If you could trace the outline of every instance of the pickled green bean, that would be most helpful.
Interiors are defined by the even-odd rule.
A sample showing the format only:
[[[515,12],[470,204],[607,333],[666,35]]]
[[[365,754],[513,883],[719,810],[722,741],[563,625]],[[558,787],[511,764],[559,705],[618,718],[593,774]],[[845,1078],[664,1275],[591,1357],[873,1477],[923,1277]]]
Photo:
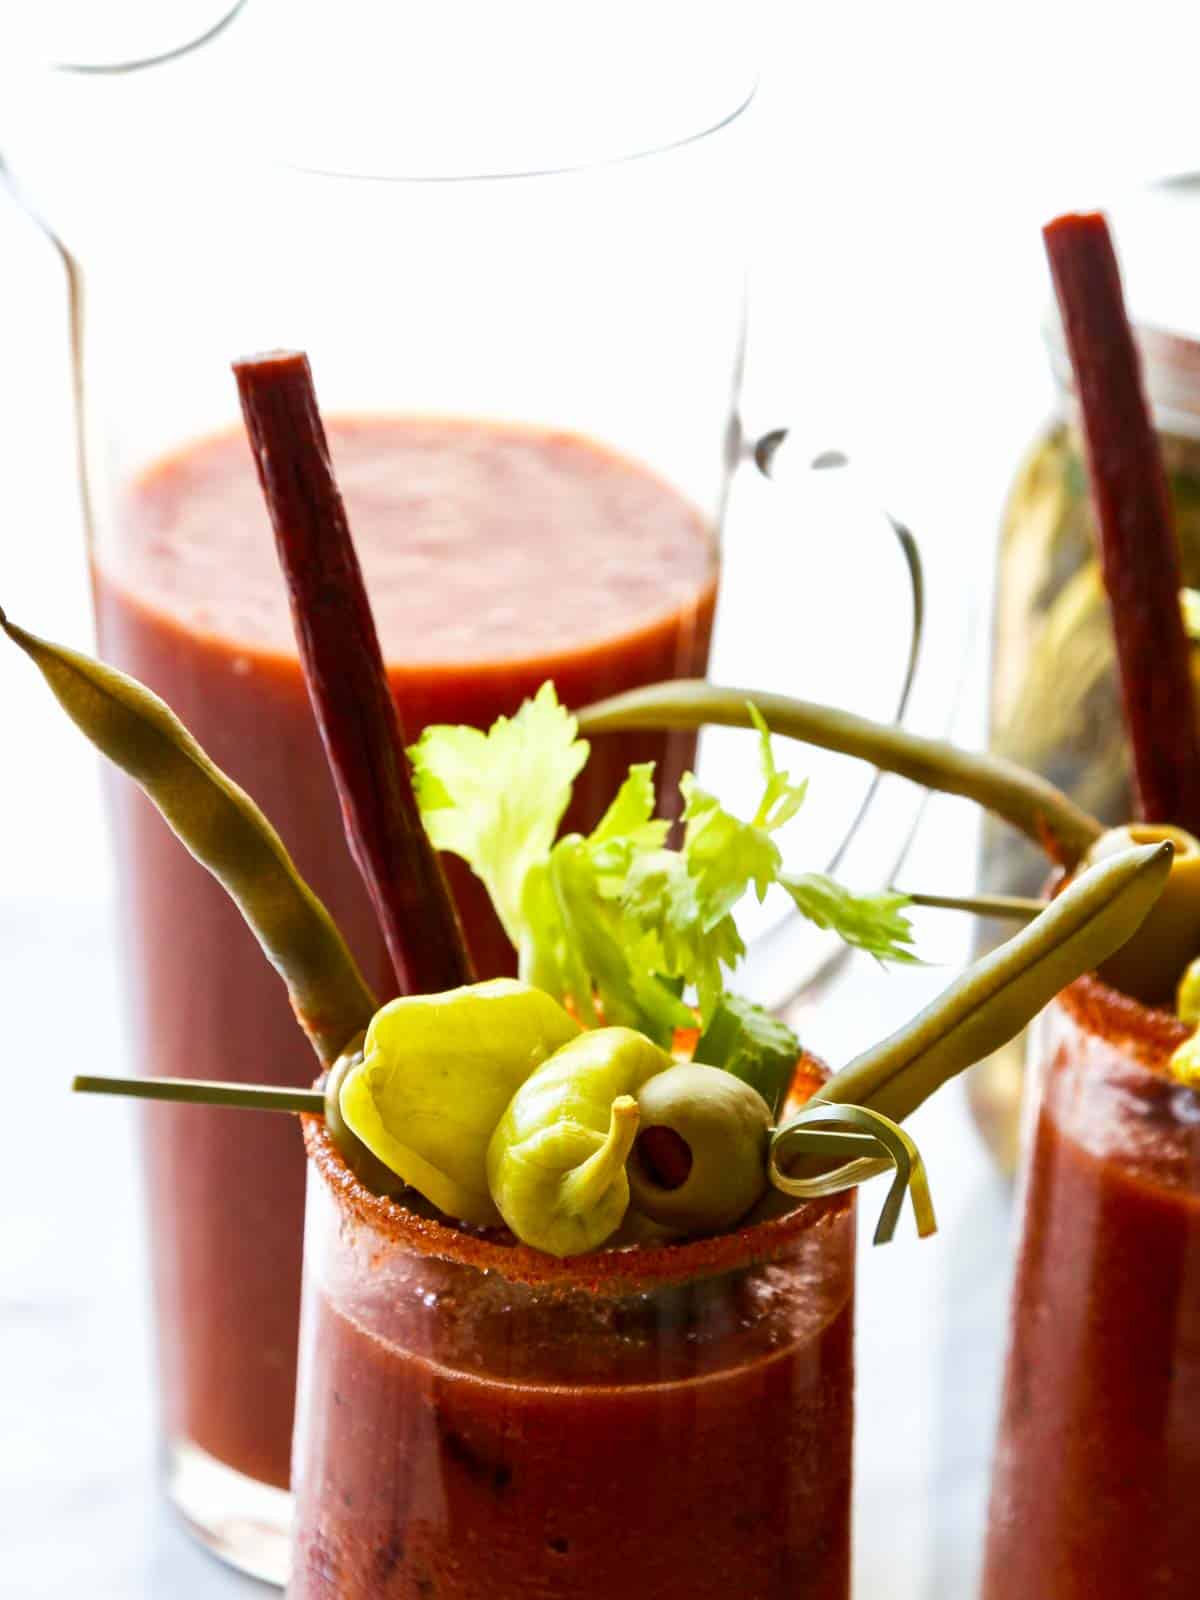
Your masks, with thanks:
[[[768,1173],[774,1186],[792,1196],[810,1198],[852,1187],[892,1167],[897,1172],[876,1232],[876,1242],[886,1242],[894,1230],[906,1188],[911,1194],[920,1233],[935,1227],[923,1165],[915,1146],[896,1125],[945,1082],[1017,1035],[1063,987],[1104,960],[1137,930],[1170,876],[1172,845],[1165,843],[1126,850],[1084,871],[1027,927],[972,968],[928,1008],[882,1043],[872,1047],[832,1077],[804,1108],[773,1133]],[[865,1133],[874,1141],[874,1149],[842,1141],[860,1140]],[[831,1169],[830,1158],[843,1153],[854,1158]]]
[[[1130,849],[1101,861],[1078,876],[1035,920],[971,968],[924,1011],[883,1042],[867,1050],[836,1075],[821,1091],[821,1100],[864,1105],[900,1122],[947,1080],[1017,1035],[1058,992],[1080,975],[1097,967],[1136,932],[1168,880],[1173,852],[1169,842]]]
[[[662,682],[596,703],[577,714],[581,734],[645,728],[695,729],[707,724],[752,728],[751,701],[772,731],[870,763],[934,790],[973,799],[1020,830],[1055,857],[1073,865],[1102,833],[1102,825],[1046,780],[998,756],[961,751],[950,744],[872,721],[844,711],[775,694],[716,686],[701,680]]]
[[[135,680],[80,653],[46,641],[16,626],[0,611],[0,626],[35,664],[65,711],[96,748],[137,782],[191,854],[213,874],[230,895],[285,984],[297,1019],[324,1065],[332,1064],[350,1038],[366,1029],[376,1008],[374,999],[325,907],[300,877],[279,836],[250,797],[217,768],[166,704]]]

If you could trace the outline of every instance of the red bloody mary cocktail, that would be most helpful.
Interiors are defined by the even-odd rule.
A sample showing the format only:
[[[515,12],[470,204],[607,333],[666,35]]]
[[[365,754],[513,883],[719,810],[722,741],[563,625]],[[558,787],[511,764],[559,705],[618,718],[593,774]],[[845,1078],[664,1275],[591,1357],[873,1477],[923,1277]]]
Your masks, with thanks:
[[[551,677],[568,705],[665,677],[704,672],[716,597],[714,533],[693,506],[644,468],[594,443],[568,434],[452,419],[334,420],[327,429],[406,731],[414,738],[428,722],[492,723]],[[302,873],[323,899],[381,997],[393,992],[383,942],[349,854],[295,650],[287,599],[249,450],[241,429],[198,442],[149,469],[126,493],[118,537],[100,551],[95,573],[98,630],[106,657],[162,694],[211,754],[271,816]],[[266,1115],[147,1106],[146,1155],[165,1418],[169,1434],[268,1484],[287,1484],[299,1302],[303,1160],[293,1128]],[[139,1066],[149,1073],[299,1083],[311,1080],[311,1057],[279,984],[223,890],[189,857],[138,793],[118,785],[114,805]],[[570,824],[592,826],[633,761],[658,760],[666,795],[692,756],[686,737],[652,733],[601,739],[577,787]],[[460,862],[447,862],[481,976],[509,970],[513,957],[483,891]]]
[[[346,1170],[322,1122],[307,1120],[310,1187],[294,1475],[296,1506],[290,1600],[421,1600],[522,1600],[531,1595],[591,1600],[845,1600],[849,1592],[853,1367],[853,1204],[849,1195],[807,1203],[781,1219],[690,1244],[616,1251],[564,1260],[422,1218],[365,1190]]]
[[[1200,1545],[1194,1525],[1200,1494],[1200,1095],[1174,1078],[1171,1057],[1188,1033],[1171,1015],[1087,977],[1068,987],[1047,1010],[1033,1051],[1037,1089],[1025,1152],[1024,1218],[993,1490],[984,1589],[985,1599],[1188,1600],[1200,1592]],[[1139,821],[1114,842],[1162,830],[1180,846],[1164,897],[1133,942],[1102,970],[1130,993],[1160,1005],[1168,1000],[1200,944],[1195,915],[1200,904],[1200,732],[1180,595],[1183,582],[1164,463],[1145,395],[1137,347],[1124,305],[1119,264],[1104,217],[1095,213],[1058,216],[1043,230],[1083,427],[1102,571],[1110,609]]]
[[[1011,1338],[993,1483],[984,1600],[1184,1600],[1200,1593],[1200,1546],[1194,1525],[1200,1497],[1200,1095],[1166,1075],[1166,1062],[1190,1031],[1167,1012],[1143,1006],[1092,977],[1070,986],[1045,1014],[1036,1039],[1037,1104],[1026,1161],[1023,1237],[1013,1301]]]

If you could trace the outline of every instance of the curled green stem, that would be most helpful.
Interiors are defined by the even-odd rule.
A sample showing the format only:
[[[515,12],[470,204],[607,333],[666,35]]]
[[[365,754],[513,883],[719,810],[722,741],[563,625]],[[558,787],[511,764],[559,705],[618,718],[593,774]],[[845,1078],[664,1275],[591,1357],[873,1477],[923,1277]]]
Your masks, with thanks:
[[[771,1143],[768,1172],[772,1184],[784,1194],[805,1199],[831,1195],[893,1169],[895,1174],[873,1235],[876,1245],[892,1241],[906,1194],[910,1195],[920,1237],[936,1232],[936,1220],[923,1161],[913,1139],[884,1114],[859,1105],[831,1105],[817,1097],[777,1132]],[[835,1169],[810,1176],[793,1176],[786,1165],[804,1154],[824,1160],[839,1153],[853,1158]]]
[[[326,908],[299,875],[279,836],[251,798],[218,769],[167,705],[135,680],[80,653],[41,639],[12,623],[0,609],[0,627],[35,664],[63,709],[98,750],[137,782],[187,849],[226,889],[286,985],[295,1015],[324,1065],[336,1060],[347,1040],[367,1026],[376,1008],[373,997]]]
[[[774,732],[862,760],[934,790],[970,798],[1019,829],[1059,861],[1073,865],[1102,833],[1102,826],[1048,781],[994,754],[964,752],[945,742],[921,736],[830,707],[770,693],[716,686],[701,680],[683,680],[653,685],[599,702],[577,713],[580,731],[587,734],[643,728],[695,729],[707,724],[752,728],[751,702]]]

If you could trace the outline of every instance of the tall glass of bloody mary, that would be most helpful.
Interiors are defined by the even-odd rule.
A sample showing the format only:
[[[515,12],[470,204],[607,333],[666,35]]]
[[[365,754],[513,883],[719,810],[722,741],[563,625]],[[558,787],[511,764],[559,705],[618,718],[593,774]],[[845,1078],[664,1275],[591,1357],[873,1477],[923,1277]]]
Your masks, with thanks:
[[[983,1596],[989,1600],[1052,1594],[1056,1600],[1181,1600],[1200,1591],[1200,1548],[1195,1535],[1195,1509],[1200,1491],[1200,1095],[1166,1073],[1167,1060],[1190,1030],[1165,1011],[1144,1006],[1093,977],[1079,980],[1048,1008],[1035,1033],[1023,1185],[1023,1232],[1013,1301],[1010,1343],[993,1483]]]
[[[663,677],[703,674],[708,658],[742,338],[742,246],[734,218],[740,126],[673,152],[544,176],[484,167],[407,172],[368,139],[364,165],[316,171],[188,141],[170,102],[187,99],[198,57],[129,77],[55,79],[44,90],[85,96],[93,179],[41,170],[56,148],[47,136],[28,162],[11,152],[68,243],[75,311],[97,630],[104,655],[165,697],[222,766],[273,816],[291,854],[332,912],[377,994],[394,992],[385,947],[349,854],[300,669],[285,594],[228,364],[239,352],[300,341],[311,349],[329,411],[329,433],[406,732],[413,739],[429,721],[490,725],[551,677],[572,704]],[[264,1576],[283,1576],[300,1289],[304,1162],[294,1129],[265,1115],[235,1120],[148,1107],[143,1139],[169,1491],[195,1528],[226,1557]],[[110,786],[136,1070],[309,1082],[312,1062],[281,989],[232,906],[136,793]],[[569,824],[592,827],[632,761],[655,760],[669,796],[694,747],[688,736],[648,734],[599,746]],[[511,970],[512,954],[470,873],[448,864],[480,975]],[[745,84],[712,115],[715,126],[745,102]]]
[[[993,1487],[984,1592],[988,1600],[1014,1595],[1176,1600],[1200,1591],[1200,1549],[1194,1526],[1200,1475],[1200,1101],[1183,1044],[1189,1031],[1167,1008],[1174,998],[1184,1015],[1200,936],[1195,916],[1200,899],[1200,740],[1190,650],[1180,606],[1182,576],[1166,477],[1107,221],[1094,213],[1058,216],[1043,230],[1079,407],[1140,820],[1099,840],[1094,851],[1133,837],[1170,837],[1177,843],[1172,886],[1152,923],[1093,976],[1070,985],[1047,1011],[1034,1045],[1035,1103],[1029,1111],[1024,1174],[1024,1224],[1013,1302],[1009,1355]]]
[[[533,1593],[596,1600],[619,1593],[631,1600],[846,1600],[849,1593],[853,1358],[854,1207],[849,1195],[809,1202],[782,1218],[690,1244],[621,1250],[563,1260],[452,1228],[369,1194],[347,1171],[321,1121],[306,1126],[310,1171],[294,1478],[296,1508],[290,1600],[412,1600],[435,1593],[449,1600],[518,1600]]]

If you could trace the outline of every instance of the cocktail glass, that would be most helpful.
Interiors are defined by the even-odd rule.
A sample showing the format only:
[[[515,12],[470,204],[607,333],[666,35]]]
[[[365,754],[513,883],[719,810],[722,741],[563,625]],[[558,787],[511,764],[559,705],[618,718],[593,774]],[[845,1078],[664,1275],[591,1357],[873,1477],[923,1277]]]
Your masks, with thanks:
[[[1022,1176],[1023,1224],[991,1502],[984,1600],[1052,1594],[1055,1600],[1179,1600],[1200,1592],[1200,1546],[1194,1532],[1200,1490],[1200,1095],[1168,1076],[1165,1063],[1189,1031],[1167,1012],[1147,1008],[1090,976],[1074,983],[1048,1008],[1034,1030]]]
[[[293,1600],[418,1600],[523,1600],[531,1594],[630,1600],[845,1600],[849,1593],[853,1380],[854,1205],[849,1195],[805,1203],[791,1213],[723,1236],[676,1246],[643,1246],[561,1261],[449,1226],[369,1194],[348,1172],[321,1121],[306,1119],[309,1177],[299,1390],[293,1473],[296,1508],[289,1593]]]

